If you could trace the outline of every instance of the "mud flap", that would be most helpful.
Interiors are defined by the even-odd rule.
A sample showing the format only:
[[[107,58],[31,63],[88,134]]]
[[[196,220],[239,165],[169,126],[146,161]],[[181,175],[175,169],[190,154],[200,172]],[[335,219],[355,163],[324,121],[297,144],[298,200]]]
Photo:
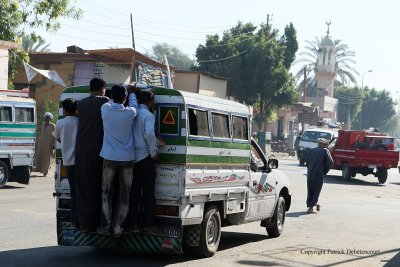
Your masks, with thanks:
[[[14,166],[14,167],[11,171],[11,180],[21,184],[29,184],[30,175],[29,170],[29,166]]]

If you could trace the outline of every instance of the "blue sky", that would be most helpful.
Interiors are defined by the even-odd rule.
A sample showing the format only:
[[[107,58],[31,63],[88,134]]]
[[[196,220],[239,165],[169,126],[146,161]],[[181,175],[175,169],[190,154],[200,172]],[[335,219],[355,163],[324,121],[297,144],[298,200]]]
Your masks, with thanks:
[[[115,0],[111,1],[77,0],[76,4],[85,12],[81,21],[63,20],[61,29],[56,33],[42,33],[47,42],[51,43],[51,50],[57,52],[66,51],[66,47],[74,44],[86,49],[97,49],[113,47],[131,47],[129,14],[132,13],[135,33],[136,48],[140,53],[151,49],[152,45],[162,42],[169,43],[178,47],[193,58],[197,45],[204,42],[206,34],[221,33],[225,30],[235,25],[238,21],[249,22],[259,25],[266,22],[267,14],[271,14],[271,21],[274,27],[282,31],[287,24],[292,22],[297,30],[300,51],[304,50],[305,40],[312,40],[325,35],[327,27],[325,23],[328,19],[332,22],[330,32],[332,39],[340,39],[356,52],[356,68],[360,74],[357,81],[361,85],[361,75],[364,73],[364,85],[389,90],[397,100],[400,95],[400,60],[398,24],[400,2],[394,0],[376,1],[369,0],[359,1],[339,0],[331,1],[305,0],[253,1],[221,0],[185,1],[181,0],[163,1],[156,0],[144,1]],[[366,73],[369,69],[374,71]]]

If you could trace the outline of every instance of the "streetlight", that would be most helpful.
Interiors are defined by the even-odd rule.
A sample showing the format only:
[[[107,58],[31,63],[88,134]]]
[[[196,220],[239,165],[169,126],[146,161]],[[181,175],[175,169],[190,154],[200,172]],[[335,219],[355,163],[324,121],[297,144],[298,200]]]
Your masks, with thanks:
[[[364,86],[363,83],[364,79],[364,75],[365,73],[369,73],[373,72],[373,70],[369,70],[367,71],[362,73],[362,79],[361,90],[364,90]],[[349,105],[349,111],[348,116],[349,126],[350,124],[350,107]],[[363,111],[362,109],[361,118],[361,122],[363,121],[364,115]],[[350,130],[350,125],[349,128]],[[361,125],[362,127],[362,124]]]
[[[364,89],[363,82],[364,78],[364,74],[367,73],[373,72],[373,70],[369,70],[367,71],[362,73],[362,84],[361,89],[363,90]]]
[[[351,118],[350,109],[350,105],[349,103],[348,110],[348,130],[352,129],[351,128]],[[364,90],[364,86],[363,84],[364,78],[364,74],[368,73],[373,72],[373,70],[369,70],[367,71],[362,73],[362,79],[361,90]]]

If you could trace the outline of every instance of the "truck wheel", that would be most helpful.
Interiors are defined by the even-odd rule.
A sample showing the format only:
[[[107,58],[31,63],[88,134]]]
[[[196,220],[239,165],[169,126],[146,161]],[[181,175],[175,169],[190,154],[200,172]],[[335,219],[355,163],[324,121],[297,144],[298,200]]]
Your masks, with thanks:
[[[201,228],[199,246],[199,251],[198,251],[200,255],[206,257],[210,257],[214,255],[218,249],[220,241],[221,235],[221,220],[219,212],[217,206],[211,205],[205,210],[205,214],[203,220],[201,224]]]
[[[304,159],[300,157],[299,160],[299,164],[300,166],[304,166],[305,162],[305,160]]]
[[[7,182],[9,178],[9,170],[7,165],[4,161],[0,160],[0,188],[4,187]]]
[[[273,238],[278,237],[280,236],[283,230],[285,221],[285,216],[286,206],[284,198],[280,196],[273,216],[271,220],[271,224],[266,225],[266,230],[269,236],[269,237]]]
[[[345,181],[349,181],[351,178],[351,174],[350,169],[348,165],[348,163],[343,163],[342,168],[342,175]]]
[[[386,182],[388,174],[387,169],[383,168],[378,168],[377,170],[377,174],[376,174],[378,178],[378,180],[380,184],[384,184]]]

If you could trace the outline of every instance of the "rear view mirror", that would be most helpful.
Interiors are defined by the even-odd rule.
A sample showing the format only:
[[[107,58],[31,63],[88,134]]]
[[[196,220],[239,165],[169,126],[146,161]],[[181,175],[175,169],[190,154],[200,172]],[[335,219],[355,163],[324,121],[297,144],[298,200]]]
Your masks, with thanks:
[[[268,169],[277,169],[278,167],[278,160],[276,159],[269,159],[268,162]]]

